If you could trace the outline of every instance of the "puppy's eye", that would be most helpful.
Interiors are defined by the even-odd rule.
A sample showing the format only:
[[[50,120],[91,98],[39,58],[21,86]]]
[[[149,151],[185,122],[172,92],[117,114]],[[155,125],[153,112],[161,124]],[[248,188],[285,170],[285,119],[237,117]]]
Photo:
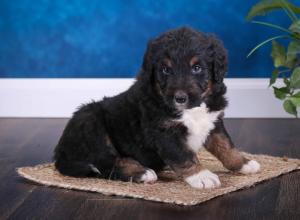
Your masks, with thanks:
[[[191,72],[193,73],[191,74],[197,74],[201,73],[202,69],[200,66],[201,65],[194,65],[192,68]]]
[[[163,66],[162,69],[163,74],[168,75],[172,74],[171,73],[171,69],[169,67],[165,66]]]

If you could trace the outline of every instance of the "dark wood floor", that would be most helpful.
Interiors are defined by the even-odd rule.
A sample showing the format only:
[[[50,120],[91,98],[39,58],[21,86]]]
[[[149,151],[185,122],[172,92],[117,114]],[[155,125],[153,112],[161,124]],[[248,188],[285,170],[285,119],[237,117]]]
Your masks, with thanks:
[[[196,206],[184,207],[140,200],[118,197],[104,196],[100,194],[54,188],[39,185],[23,179],[16,174],[15,168],[21,166],[27,166],[50,161],[53,149],[68,119],[6,119],[2,118],[0,124],[0,219],[122,219],[165,219],[198,219],[285,219],[300,219],[300,171],[294,172],[260,184],[255,187],[231,193]],[[286,119],[227,119],[226,124],[231,135],[238,148],[253,153],[260,153],[278,156],[284,156],[300,158],[300,120]]]

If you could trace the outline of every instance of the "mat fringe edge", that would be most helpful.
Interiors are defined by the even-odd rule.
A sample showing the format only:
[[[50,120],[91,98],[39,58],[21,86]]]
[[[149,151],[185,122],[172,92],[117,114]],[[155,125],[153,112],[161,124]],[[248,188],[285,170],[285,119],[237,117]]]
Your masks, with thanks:
[[[300,165],[295,163],[295,167],[289,167],[280,171],[274,175],[267,175],[263,177],[259,177],[257,181],[248,185],[240,184],[233,186],[231,186],[226,189],[225,190],[213,193],[206,197],[201,200],[193,200],[189,202],[185,202],[178,200],[165,199],[161,199],[156,197],[146,196],[141,196],[133,194],[124,193],[116,191],[114,192],[109,191],[102,188],[88,187],[83,187],[77,186],[75,187],[71,185],[62,183],[54,183],[47,181],[42,180],[38,178],[35,178],[23,172],[23,168],[30,168],[28,167],[21,167],[16,169],[17,173],[21,176],[34,182],[48,186],[52,186],[69,189],[73,189],[77,190],[94,192],[101,193],[105,195],[113,195],[120,196],[129,197],[148,200],[166,203],[171,203],[173,204],[189,206],[190,205],[195,205],[212,199],[241,189],[248,188],[255,186],[256,184],[264,182],[266,180],[272,179],[277,177],[291,172],[300,169]],[[45,166],[49,166],[49,164],[42,164],[37,167]]]

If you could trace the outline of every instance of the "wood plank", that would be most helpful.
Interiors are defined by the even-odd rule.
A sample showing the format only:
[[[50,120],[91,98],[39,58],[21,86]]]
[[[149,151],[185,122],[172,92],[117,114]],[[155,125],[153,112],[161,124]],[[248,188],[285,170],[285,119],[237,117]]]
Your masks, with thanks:
[[[275,212],[276,210],[276,215],[281,219],[300,219],[300,211],[299,207],[300,201],[300,171],[299,171],[295,173],[282,176],[280,180],[279,194],[277,198]],[[298,216],[298,218],[294,217]]]
[[[23,179],[16,174],[15,168],[19,166],[28,166],[50,161],[54,147],[67,121],[66,119],[0,119],[0,201],[0,219],[15,219],[140,219],[206,219],[300,219],[300,213],[298,208],[300,203],[300,171],[294,172],[257,185],[248,189],[228,194],[196,206],[186,207],[113,196],[106,196],[99,194],[42,186]],[[240,149],[253,153],[259,153],[300,158],[300,120],[284,119],[226,119],[225,123],[233,140]]]
[[[0,182],[0,198],[6,202],[0,205],[0,219],[8,217],[12,212],[16,210],[35,189],[36,185],[30,183],[17,175],[15,169],[18,167],[28,165],[34,165],[46,161],[50,161],[53,147],[57,140],[59,134],[56,127],[51,132],[53,121],[48,121],[44,124],[39,120],[29,120],[21,119],[11,127],[12,132],[4,139],[6,141],[1,142],[1,155],[4,155],[0,161],[1,170],[0,175],[1,180],[6,180]],[[51,129],[42,129],[46,126]],[[18,138],[21,136],[23,137],[23,141]],[[1,137],[0,140],[4,140]]]
[[[1,139],[0,148],[0,156],[1,154],[0,165],[1,169],[0,170],[0,199],[6,202],[1,202],[0,211],[0,219],[4,219],[8,217],[11,212],[22,203],[23,203],[26,198],[33,190],[36,187],[32,185],[27,185],[21,186],[16,183],[15,179],[17,175],[15,171],[15,167],[22,161],[19,156],[22,152],[23,148],[34,136],[37,132],[39,128],[35,129],[33,124],[27,124],[28,130],[24,130],[24,120],[12,120],[10,124],[8,119],[1,119],[1,126],[0,141]]]
[[[287,156],[289,157],[300,158],[300,137],[299,133],[300,129],[300,120],[292,119],[225,119],[225,125],[227,126],[229,133],[232,137],[234,142],[239,149],[252,153],[263,154],[267,154],[275,156]]]

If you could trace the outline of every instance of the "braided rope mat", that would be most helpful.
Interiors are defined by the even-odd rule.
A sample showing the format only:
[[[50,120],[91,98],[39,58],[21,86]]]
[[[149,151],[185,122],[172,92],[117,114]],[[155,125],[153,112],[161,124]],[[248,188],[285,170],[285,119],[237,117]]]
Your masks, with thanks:
[[[75,178],[62,175],[55,170],[53,163],[42,164],[32,167],[25,167],[17,168],[18,173],[25,178],[41,184],[79,190],[96,192],[108,195],[116,195],[168,203],[173,203],[183,205],[195,205],[211,199],[240,189],[249,187],[260,182],[295,170],[300,169],[300,159],[294,159],[268,156],[264,155],[255,155],[243,153],[247,158],[257,160],[261,165],[261,172],[256,174],[246,175],[238,174],[227,171],[215,157],[205,151],[201,151],[198,156],[203,166],[216,173],[220,178],[221,184],[221,188],[200,190],[192,188],[180,179],[176,177],[172,171],[164,171],[159,174],[159,180],[153,184],[140,184],[129,182],[114,181],[95,178]]]

